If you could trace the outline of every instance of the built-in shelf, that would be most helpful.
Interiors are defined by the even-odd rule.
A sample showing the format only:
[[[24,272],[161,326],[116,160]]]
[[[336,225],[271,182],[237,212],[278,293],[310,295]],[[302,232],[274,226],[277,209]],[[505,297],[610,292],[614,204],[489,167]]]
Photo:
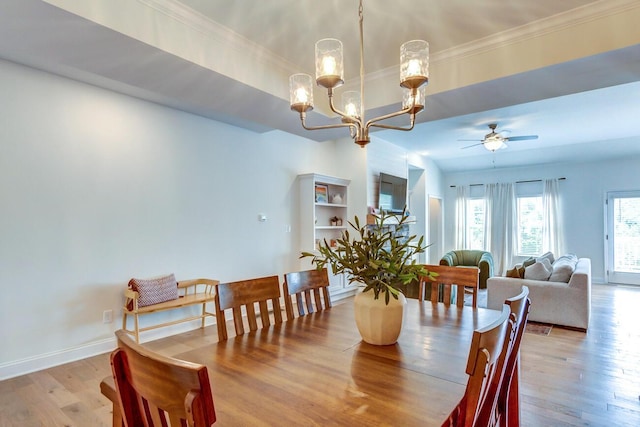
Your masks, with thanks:
[[[318,254],[317,247],[325,241],[332,246],[341,236],[343,231],[347,229],[348,223],[348,188],[350,181],[345,179],[312,173],[298,176],[300,200],[300,251]],[[357,286],[348,286],[348,280],[343,274],[335,275],[329,270],[329,276],[331,284],[330,291],[332,295],[344,295],[355,293]],[[311,258],[304,258],[299,261],[301,269],[315,268],[310,262]],[[331,225],[336,218],[339,225]]]

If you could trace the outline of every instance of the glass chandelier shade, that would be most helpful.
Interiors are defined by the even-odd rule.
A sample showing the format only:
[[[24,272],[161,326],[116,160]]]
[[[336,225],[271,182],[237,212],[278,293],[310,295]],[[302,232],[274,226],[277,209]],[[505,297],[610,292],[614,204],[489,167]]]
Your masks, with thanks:
[[[361,117],[361,97],[359,91],[345,91],[342,95],[342,110],[348,117],[353,119],[357,119]]]
[[[402,109],[410,109],[409,114],[416,114],[424,109],[426,94],[425,86],[423,86],[418,88],[414,96],[414,91],[407,89],[403,89],[403,96]]]
[[[320,40],[316,42],[315,49],[316,81],[318,85],[327,88],[334,88],[344,84],[343,55],[343,46],[341,41],[336,39],[329,38]]]
[[[420,40],[415,40],[404,43],[401,47],[400,60],[400,82],[401,86],[410,89],[417,88],[428,82],[429,74],[429,45],[426,41]]]
[[[310,75],[302,73],[298,73],[290,76],[289,82],[290,92],[290,103],[291,109],[300,113],[312,110],[313,108],[313,94],[312,79]]]

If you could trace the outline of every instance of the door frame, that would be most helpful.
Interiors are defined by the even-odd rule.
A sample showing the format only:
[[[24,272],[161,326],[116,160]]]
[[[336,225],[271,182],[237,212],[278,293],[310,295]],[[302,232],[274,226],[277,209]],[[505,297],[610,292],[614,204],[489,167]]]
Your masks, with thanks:
[[[426,243],[430,245],[427,250],[427,263],[437,265],[444,252],[443,253],[444,243],[444,234],[443,230],[444,226],[443,215],[443,197],[428,195],[428,201],[427,205],[428,213],[428,223],[427,221],[429,239]]]
[[[607,281],[611,283],[633,285],[640,285],[640,273],[624,272],[615,272],[615,245],[613,217],[613,213],[614,205],[613,200],[623,198],[636,198],[640,199],[640,190],[635,191],[610,191],[606,193],[605,198],[605,253],[606,273]]]

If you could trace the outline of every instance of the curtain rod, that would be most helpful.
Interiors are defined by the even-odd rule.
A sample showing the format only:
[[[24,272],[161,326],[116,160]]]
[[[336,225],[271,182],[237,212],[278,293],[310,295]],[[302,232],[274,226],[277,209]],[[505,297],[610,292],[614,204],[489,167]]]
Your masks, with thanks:
[[[540,179],[536,179],[532,180],[526,180],[518,181],[514,182],[517,184],[524,183],[538,182],[542,182],[544,180]],[[483,184],[479,183],[477,184],[471,184],[468,186],[482,186],[487,184]],[[559,181],[568,179],[565,177],[561,177],[556,179]],[[457,186],[455,185],[450,185],[450,188],[454,188]]]

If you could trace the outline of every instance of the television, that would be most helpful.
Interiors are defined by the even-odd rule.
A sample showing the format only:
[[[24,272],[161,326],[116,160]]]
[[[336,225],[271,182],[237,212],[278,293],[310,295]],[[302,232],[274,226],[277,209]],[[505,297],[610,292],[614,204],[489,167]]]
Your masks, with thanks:
[[[402,213],[407,203],[407,179],[380,172],[379,187],[379,194],[378,203],[379,207],[382,212],[397,213]]]

